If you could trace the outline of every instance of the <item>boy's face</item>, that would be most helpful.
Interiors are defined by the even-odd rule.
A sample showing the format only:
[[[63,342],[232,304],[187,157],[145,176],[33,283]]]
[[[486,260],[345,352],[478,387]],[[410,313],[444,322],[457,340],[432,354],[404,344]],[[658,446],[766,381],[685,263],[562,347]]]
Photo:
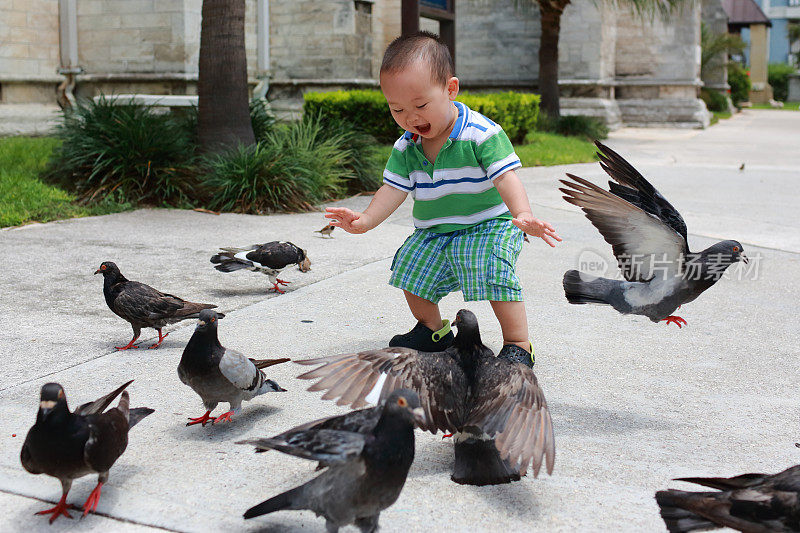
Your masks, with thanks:
[[[458,93],[458,79],[452,76],[444,86],[433,82],[430,66],[420,59],[404,70],[380,74],[380,85],[393,117],[399,126],[405,130],[421,135],[425,139],[438,139],[449,134],[458,112],[452,103]]]

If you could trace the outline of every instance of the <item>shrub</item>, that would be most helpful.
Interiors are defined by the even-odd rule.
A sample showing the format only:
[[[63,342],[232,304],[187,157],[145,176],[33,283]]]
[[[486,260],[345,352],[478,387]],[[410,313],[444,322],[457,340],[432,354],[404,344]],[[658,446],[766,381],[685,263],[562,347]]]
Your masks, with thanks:
[[[269,102],[264,98],[251,99],[249,105],[251,123],[256,141],[262,140],[272,128],[276,122],[276,118],[271,109]]]
[[[305,94],[304,112],[309,115],[320,116],[326,121],[338,121],[360,129],[374,137],[380,143],[394,143],[402,132],[397,126],[380,91],[374,90],[355,90],[351,91],[313,92]],[[464,92],[456,99],[501,125],[513,142],[521,142],[527,133],[534,130],[538,114],[540,96],[530,93],[470,93]]]
[[[726,96],[717,91],[704,88],[700,92],[700,97],[704,102],[708,110],[714,112],[728,111],[728,101]]]
[[[577,115],[563,115],[556,120],[545,114],[540,114],[536,126],[537,131],[549,132],[567,136],[581,137],[593,141],[607,138],[609,131],[607,125],[599,118]]]
[[[79,102],[75,109],[64,113],[63,121],[55,133],[62,141],[60,148],[54,152],[44,176],[65,188],[74,191],[85,199],[100,199],[112,193],[120,202],[184,205],[188,200],[192,185],[189,169],[195,154],[196,145],[193,141],[193,132],[187,129],[187,120],[167,114],[154,114],[149,107],[138,105],[117,105],[105,99]]]
[[[788,93],[789,75],[794,73],[796,69],[792,66],[784,63],[774,63],[768,65],[768,83],[772,86],[773,92],[773,96],[775,100],[786,101],[788,97]]]
[[[749,100],[749,92],[751,88],[751,81],[749,76],[749,72],[744,69],[739,63],[731,62],[728,66],[728,84],[730,85],[731,97],[733,104],[737,106],[742,102]]]
[[[374,176],[374,181],[366,185],[373,190],[380,179],[379,170],[358,159],[362,156],[356,149],[364,143],[374,144],[373,139],[346,130],[343,125],[330,126],[312,115],[300,121],[276,126],[255,146],[243,147],[221,155],[206,158],[208,170],[202,184],[214,193],[208,207],[219,210],[260,213],[278,210],[311,210],[315,204],[340,196],[348,187],[349,182],[363,184],[367,176]]]

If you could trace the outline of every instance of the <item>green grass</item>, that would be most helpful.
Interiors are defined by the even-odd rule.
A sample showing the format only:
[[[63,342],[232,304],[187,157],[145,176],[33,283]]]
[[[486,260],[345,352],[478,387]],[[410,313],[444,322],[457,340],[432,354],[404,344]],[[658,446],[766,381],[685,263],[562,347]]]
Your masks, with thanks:
[[[88,207],[77,204],[74,196],[56,187],[44,183],[38,179],[39,173],[44,169],[52,151],[59,145],[59,141],[52,138],[9,137],[0,139],[0,227],[14,226],[32,222],[45,222],[58,219],[110,213],[127,209],[131,206],[109,202]]]
[[[712,111],[712,116],[710,121],[710,125],[716,124],[719,120],[726,119],[730,118],[732,116],[730,111]]]
[[[526,144],[515,145],[515,150],[524,167],[533,166],[544,166],[592,162],[597,161],[596,150],[592,143],[577,137],[569,137],[551,133],[541,132],[531,132],[526,137]],[[384,162],[388,159],[392,149],[392,145],[383,145],[378,155]]]
[[[795,111],[800,110],[800,102],[784,102],[784,108],[774,108],[768,104],[753,104],[750,109],[775,109],[790,110]]]

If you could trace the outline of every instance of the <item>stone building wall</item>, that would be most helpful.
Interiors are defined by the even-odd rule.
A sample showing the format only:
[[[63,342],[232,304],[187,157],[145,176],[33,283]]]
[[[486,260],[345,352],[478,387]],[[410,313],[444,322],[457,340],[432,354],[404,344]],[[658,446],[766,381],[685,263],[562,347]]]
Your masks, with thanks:
[[[701,72],[701,76],[705,87],[723,92],[724,93],[729,87],[727,83],[727,70],[725,66],[728,60],[728,55],[725,53],[720,53],[709,61],[709,63]],[[721,0],[702,0],[701,17],[708,31],[712,34],[722,34],[727,32],[728,17],[722,6]]]
[[[59,65],[58,3],[51,0],[4,0],[0,5],[0,102],[7,103],[55,102],[56,86],[61,80],[56,71]]]

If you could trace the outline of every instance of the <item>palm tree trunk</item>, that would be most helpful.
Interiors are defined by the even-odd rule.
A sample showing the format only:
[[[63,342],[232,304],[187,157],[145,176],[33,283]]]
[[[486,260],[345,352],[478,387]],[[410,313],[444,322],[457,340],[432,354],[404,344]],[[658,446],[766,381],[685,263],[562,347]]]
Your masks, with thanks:
[[[245,43],[245,0],[203,0],[198,82],[199,114],[198,134],[201,146],[206,151],[219,151],[241,144],[249,145],[256,143],[250,120]]]
[[[540,110],[551,117],[556,118],[560,116],[558,76],[558,48],[560,28],[560,19],[564,8],[569,4],[569,0],[557,0],[553,1],[539,0],[541,24],[541,35],[539,51],[539,90],[541,97]]]

